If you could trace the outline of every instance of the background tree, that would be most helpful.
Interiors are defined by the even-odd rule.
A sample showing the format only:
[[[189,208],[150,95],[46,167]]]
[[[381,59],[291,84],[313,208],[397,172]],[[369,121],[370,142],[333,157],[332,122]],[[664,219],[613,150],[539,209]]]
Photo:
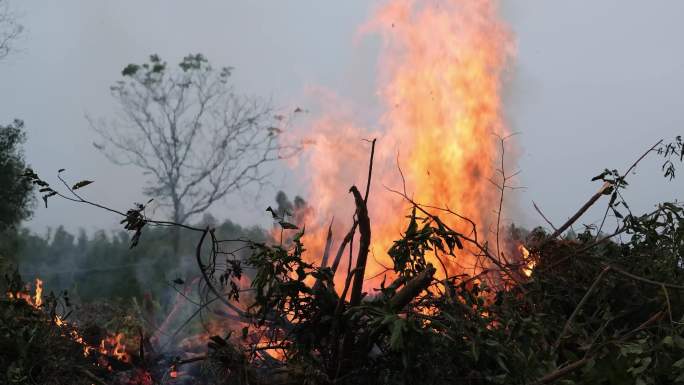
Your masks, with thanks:
[[[4,126],[0,125],[0,187],[0,234],[0,270],[3,270],[3,265],[16,262],[15,254],[18,246],[17,227],[20,222],[31,215],[30,205],[32,196],[32,185],[28,179],[21,177],[26,167],[21,146],[25,139],[25,134],[23,130],[23,122],[17,119],[11,124]]]
[[[187,55],[176,68],[171,68],[156,55],[151,56],[148,64],[130,64],[121,72],[124,78],[110,88],[120,108],[120,118],[110,122],[88,120],[105,141],[105,145],[93,144],[117,164],[131,164],[143,169],[149,178],[145,193],[170,209],[173,222],[183,223],[193,216],[201,213],[228,194],[251,184],[261,184],[266,180],[262,168],[266,163],[294,155],[298,147],[283,145],[279,139],[286,123],[285,116],[276,114],[270,104],[260,99],[236,94],[228,82],[231,72],[229,67],[214,69],[202,54]],[[174,236],[174,250],[178,250],[178,236]]]
[[[16,17],[9,7],[9,3],[8,0],[0,0],[0,59],[5,58],[10,53],[13,48],[13,44],[23,31],[23,26],[16,21]]]

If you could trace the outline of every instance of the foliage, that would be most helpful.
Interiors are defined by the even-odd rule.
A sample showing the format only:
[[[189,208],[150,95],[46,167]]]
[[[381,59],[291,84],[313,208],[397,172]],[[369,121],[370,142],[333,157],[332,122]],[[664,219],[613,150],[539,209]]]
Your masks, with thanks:
[[[0,187],[0,236],[0,271],[7,269],[12,264],[16,264],[17,260],[16,255],[20,242],[17,232],[17,225],[31,215],[31,209],[33,185],[30,181],[21,176],[26,167],[21,146],[25,140],[25,135],[23,121],[16,120],[11,124],[4,126],[0,125]],[[1,283],[0,290],[4,290]]]
[[[356,266],[352,265],[346,273],[337,271],[338,261],[318,267],[305,252],[305,232],[286,210],[268,208],[280,231],[280,240],[231,240],[232,250],[211,225],[203,228],[174,224],[202,235],[195,249],[197,264],[203,275],[206,295],[201,307],[219,299],[233,310],[243,329],[239,339],[212,337],[208,362],[226,376],[227,383],[384,384],[506,384],[589,383],[602,385],[684,383],[684,204],[665,202],[649,213],[634,215],[622,194],[634,164],[625,174],[609,169],[594,178],[605,185],[589,202],[590,206],[602,196],[609,196],[605,216],[612,211],[618,227],[607,236],[601,227],[586,226],[583,232],[559,240],[559,229],[549,236],[541,227],[518,239],[524,232],[511,226],[509,241],[524,243],[530,254],[511,259],[492,255],[488,246],[477,238],[476,224],[450,210],[420,205],[404,195],[411,208],[408,226],[388,252],[393,261],[393,273],[359,303],[347,298],[364,278],[364,267],[357,265],[365,250],[359,246]],[[480,261],[477,274],[438,275],[426,256],[431,255],[444,266],[464,259]],[[359,225],[361,243],[370,236],[365,198],[352,186],[357,209],[350,239]],[[452,230],[441,216],[452,216],[473,226],[469,235]],[[144,224],[163,224],[148,218],[139,209],[133,232],[140,235]],[[666,163],[681,155],[676,144],[673,150],[665,150]],[[241,289],[240,282],[247,276],[250,289]],[[525,267],[534,264],[531,275],[525,274]],[[344,240],[337,255],[341,256],[346,244]],[[99,205],[81,199],[76,202]],[[248,249],[248,256],[239,253]]]
[[[556,240],[540,229],[536,229],[524,240],[537,264],[531,277],[523,279],[515,263],[504,265],[490,256],[486,246],[450,229],[433,211],[414,203],[406,231],[389,251],[397,277],[395,281],[377,289],[381,294],[352,306],[334,285],[332,279],[335,273],[304,261],[302,231],[286,245],[252,244],[253,254],[244,268],[257,270],[251,286],[257,291],[255,326],[271,331],[270,344],[284,352],[285,366],[298,381],[313,383],[444,384],[527,384],[538,383],[655,384],[684,382],[684,260],[684,205],[663,202],[652,212],[635,216],[620,193],[629,184],[617,170],[607,170],[594,179],[609,184],[602,194],[610,196],[606,212],[613,212],[618,224],[615,233],[606,237],[601,228],[588,227],[573,239]],[[500,274],[463,275],[433,280],[426,255],[438,252],[444,258],[458,260],[470,252],[489,258]],[[406,291],[414,295],[402,303]],[[310,285],[315,279],[323,284]],[[353,272],[346,277],[349,284]]]
[[[59,385],[89,385],[94,382],[83,374],[84,370],[91,371],[95,370],[92,360],[84,357],[83,352],[83,346],[72,340],[65,328],[59,328],[49,320],[45,313],[29,305],[22,300],[10,300],[6,298],[0,298],[0,369],[0,383],[7,384],[46,385],[50,384]]]
[[[10,227],[16,226],[20,221],[26,218],[30,215],[30,207],[32,186],[30,181],[21,177],[26,167],[21,146],[25,140],[24,124],[21,120],[16,120],[12,123],[5,126],[0,125],[0,183],[3,187],[0,191],[0,230],[4,230]]]

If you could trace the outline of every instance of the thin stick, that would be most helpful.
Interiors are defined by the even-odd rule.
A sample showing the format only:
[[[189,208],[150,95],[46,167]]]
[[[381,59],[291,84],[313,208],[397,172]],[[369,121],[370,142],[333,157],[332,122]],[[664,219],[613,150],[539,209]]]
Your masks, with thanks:
[[[91,372],[88,370],[84,368],[80,368],[80,372],[91,381],[92,381],[99,385],[108,385],[108,383],[96,376]]]
[[[539,214],[554,231],[557,231],[557,229],[549,219],[545,216],[541,210],[533,200],[533,206],[535,209]]]
[[[680,290],[684,290],[684,286],[651,280],[628,272],[621,268],[610,264],[609,268],[614,271],[618,273],[638,281],[656,286],[663,286],[668,288]]]
[[[367,182],[364,198],[364,203],[367,203],[368,198],[370,189],[372,174],[374,155],[376,140],[378,140],[374,138],[371,143],[371,151],[369,164]]]

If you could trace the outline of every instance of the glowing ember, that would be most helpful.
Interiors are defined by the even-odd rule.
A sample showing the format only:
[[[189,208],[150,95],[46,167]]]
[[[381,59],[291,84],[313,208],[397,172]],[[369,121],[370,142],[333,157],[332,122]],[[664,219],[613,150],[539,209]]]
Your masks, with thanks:
[[[491,182],[500,182],[501,175],[497,173],[500,151],[497,135],[503,137],[509,132],[502,119],[501,84],[507,62],[513,52],[511,35],[498,16],[494,0],[422,2],[411,0],[397,0],[382,6],[361,32],[378,32],[384,40],[380,57],[378,94],[384,107],[378,132],[364,131],[336,115],[323,116],[313,124],[309,136],[315,141],[306,168],[311,175],[309,197],[312,211],[305,222],[310,235],[306,241],[311,260],[320,261],[330,217],[335,217],[335,249],[351,225],[349,218],[354,211],[353,200],[344,194],[352,184],[364,189],[369,150],[360,139],[378,138],[369,203],[373,242],[366,277],[380,275],[393,265],[386,252],[405,227],[409,206],[400,196],[387,190],[386,186],[402,192],[404,184],[397,166],[398,161],[403,173],[407,194],[419,203],[449,208],[477,223],[480,242],[496,245],[496,213],[500,192]],[[476,274],[486,265],[468,252],[464,252],[455,259],[443,258],[449,274]],[[451,215],[434,211],[455,230],[472,236],[470,224]],[[500,253],[515,251],[510,245],[502,245]],[[430,255],[432,265],[441,266],[434,255]],[[492,254],[498,255],[500,250],[492,250]]]

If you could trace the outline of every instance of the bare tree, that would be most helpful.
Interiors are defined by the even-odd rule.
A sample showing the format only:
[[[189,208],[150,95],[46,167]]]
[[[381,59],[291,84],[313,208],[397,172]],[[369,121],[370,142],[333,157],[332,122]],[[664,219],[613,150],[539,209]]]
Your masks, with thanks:
[[[120,108],[119,118],[109,121],[88,119],[92,128],[100,134],[106,144],[93,143],[113,162],[120,165],[131,164],[141,168],[149,178],[145,193],[171,209],[172,221],[184,224],[189,218],[206,210],[214,203],[228,194],[251,184],[262,184],[266,180],[261,166],[269,162],[292,156],[299,150],[299,146],[282,144],[280,138],[288,119],[275,113],[270,104],[260,99],[237,95],[228,83],[232,68],[214,69],[203,55],[187,55],[179,64],[178,68],[170,68],[156,55],[152,55],[149,62],[141,65],[130,64],[122,71],[123,79],[110,88]],[[174,249],[178,251],[178,236],[174,241]]]
[[[23,31],[23,26],[16,21],[16,16],[10,9],[8,0],[0,0],[0,59],[4,58],[13,50],[13,44]]]

